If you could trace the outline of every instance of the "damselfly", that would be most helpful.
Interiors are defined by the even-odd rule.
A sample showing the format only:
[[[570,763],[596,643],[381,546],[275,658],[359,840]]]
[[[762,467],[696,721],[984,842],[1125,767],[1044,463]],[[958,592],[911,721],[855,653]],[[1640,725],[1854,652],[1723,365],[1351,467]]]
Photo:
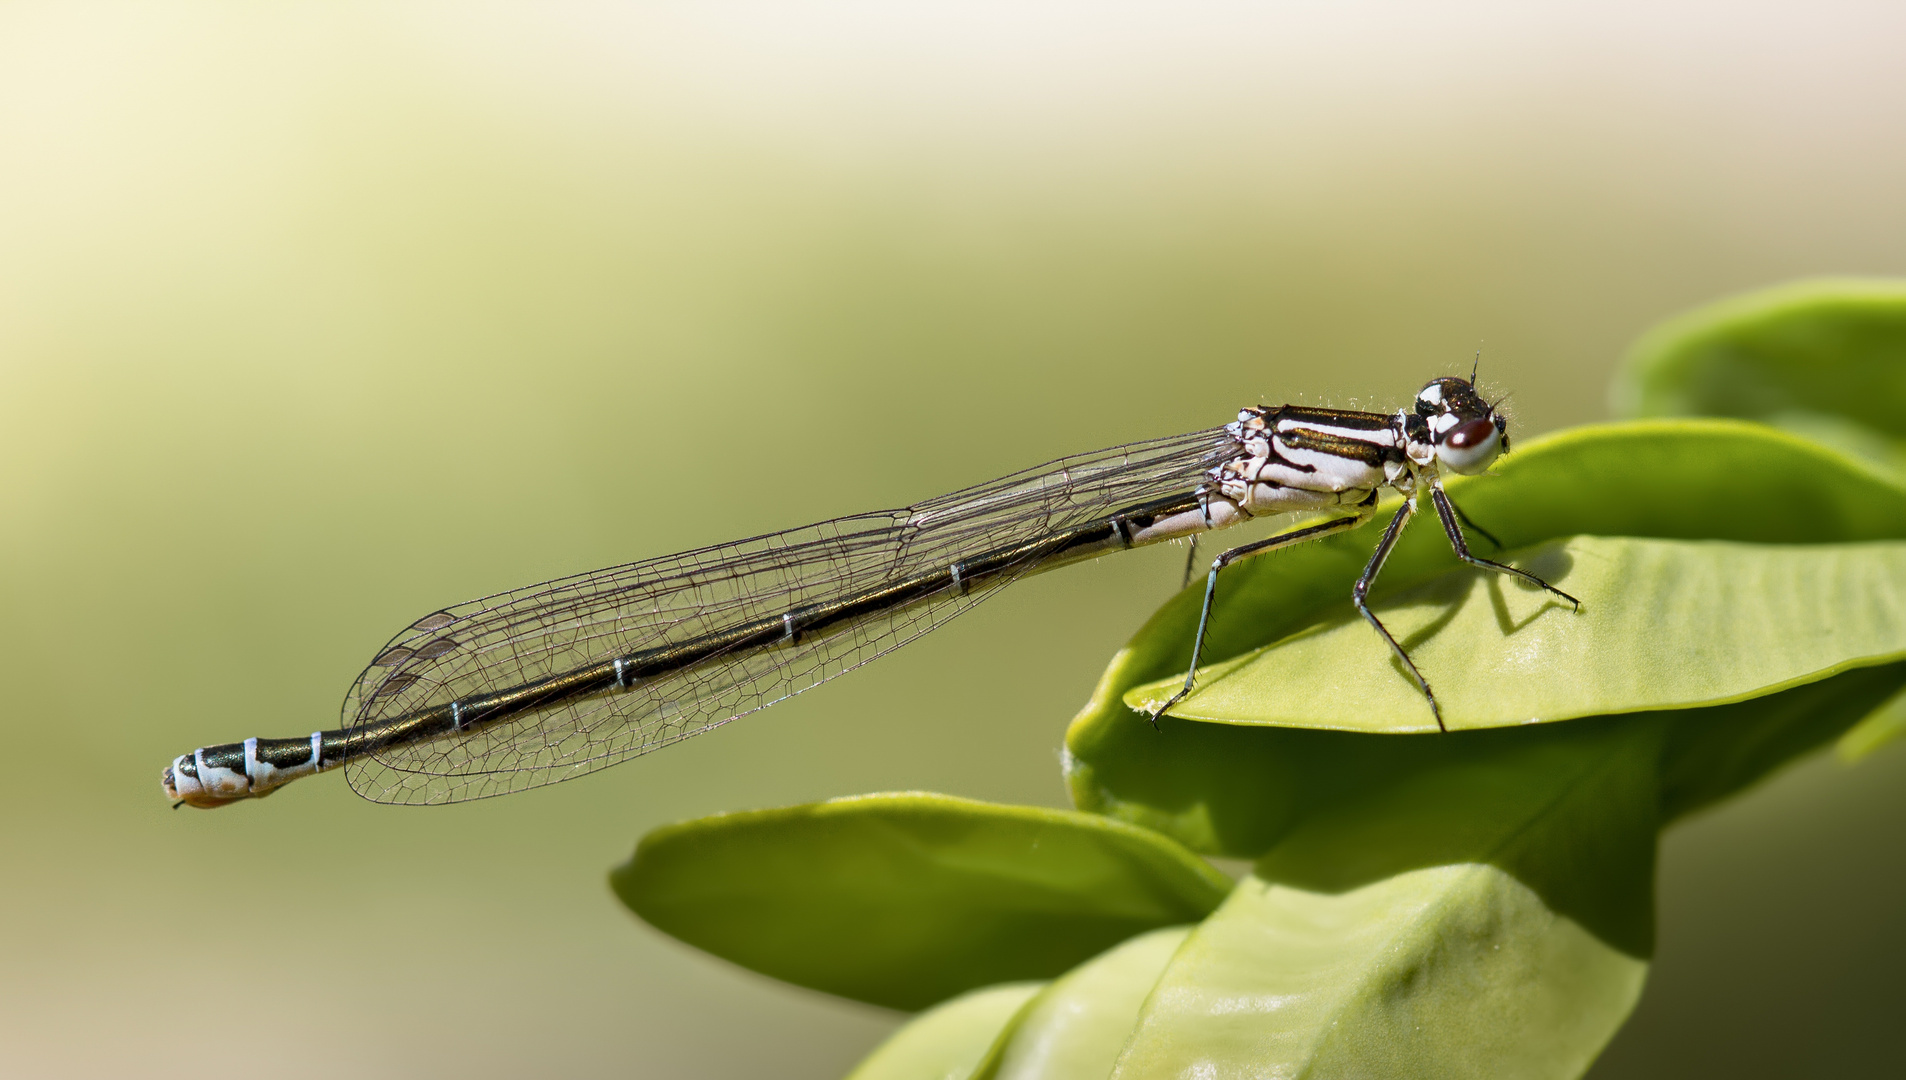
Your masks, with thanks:
[[[163,773],[164,793],[177,803],[209,808],[269,793],[295,778],[341,766],[358,794],[383,803],[447,803],[509,793],[582,775],[688,738],[819,684],[913,640],[1020,577],[1109,553],[1199,534],[1270,514],[1311,512],[1323,520],[1220,553],[1211,565],[1183,689],[1150,715],[1153,722],[1192,689],[1221,570],[1240,559],[1356,528],[1371,519],[1383,488],[1404,496],[1353,591],[1353,604],[1389,647],[1443,725],[1429,682],[1367,604],[1368,590],[1426,492],[1459,559],[1572,598],[1525,571],[1472,555],[1440,473],[1482,473],[1509,445],[1505,418],[1476,392],[1471,377],[1432,380],[1404,411],[1382,414],[1294,406],[1245,408],[1231,425],[1067,458],[905,509],[865,514],[539,584],[433,612],[397,634],[360,675],[344,700],[342,728],[293,739],[257,739],[203,748],[177,758]]]

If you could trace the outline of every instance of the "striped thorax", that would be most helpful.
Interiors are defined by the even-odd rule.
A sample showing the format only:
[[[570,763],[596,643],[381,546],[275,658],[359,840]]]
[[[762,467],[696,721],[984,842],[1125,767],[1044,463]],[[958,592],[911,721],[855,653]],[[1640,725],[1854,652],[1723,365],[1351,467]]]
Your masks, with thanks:
[[[1506,421],[1462,378],[1434,380],[1419,394],[1412,408],[1389,415],[1294,406],[1245,408],[1227,429],[1241,446],[1239,454],[1211,472],[1212,490],[1246,517],[1297,511],[1315,511],[1366,504],[1386,486],[1408,495],[1417,489],[1421,473],[1435,474],[1439,466],[1460,474],[1482,473],[1507,446]]]

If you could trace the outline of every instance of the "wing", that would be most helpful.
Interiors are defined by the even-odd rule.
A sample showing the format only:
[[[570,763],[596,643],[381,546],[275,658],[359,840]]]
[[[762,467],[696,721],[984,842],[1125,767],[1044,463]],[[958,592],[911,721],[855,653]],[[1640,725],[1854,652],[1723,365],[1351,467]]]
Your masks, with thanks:
[[[860,515],[542,583],[444,609],[399,632],[356,681],[343,703],[344,725],[355,728],[706,635],[921,574],[1100,520],[1120,508],[1193,489],[1237,447],[1222,428],[1077,455],[904,509]],[[397,744],[346,765],[352,789],[375,802],[448,803],[509,793],[578,776],[672,744],[822,683],[931,631],[995,591],[989,587],[963,594],[953,589],[792,644],[741,651],[637,683],[627,690],[574,699],[451,736]],[[1030,558],[1004,575],[1013,578],[1038,565]]]

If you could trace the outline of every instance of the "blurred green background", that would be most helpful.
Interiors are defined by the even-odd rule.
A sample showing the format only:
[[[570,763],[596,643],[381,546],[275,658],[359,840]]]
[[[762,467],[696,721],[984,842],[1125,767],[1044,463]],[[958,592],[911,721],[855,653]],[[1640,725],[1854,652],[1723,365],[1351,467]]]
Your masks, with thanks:
[[[1058,738],[1108,656],[1177,583],[1180,550],[1151,551],[1031,581],[882,664],[702,739],[578,783],[446,810],[375,807],[328,777],[216,814],[165,809],[159,768],[194,745],[331,727],[351,677],[393,630],[440,605],[566,573],[927,497],[1066,453],[1219,423],[1255,401],[1390,407],[1476,351],[1524,435],[1602,418],[1610,369],[1644,325],[1715,296],[1801,275],[1906,273],[1906,13],[1880,4],[803,4],[0,4],[0,657],[9,781],[0,791],[0,1070],[12,1075],[195,1076],[253,1066],[280,1076],[838,1076],[899,1018],[767,982],[660,938],[616,904],[603,877],[647,828],[694,815],[896,788],[1059,806]],[[1662,950],[1643,1006],[1595,1076],[1830,1074],[1893,1035],[1902,993],[1906,754],[1897,747],[1854,771],[1821,758],[1670,836],[1662,856]]]

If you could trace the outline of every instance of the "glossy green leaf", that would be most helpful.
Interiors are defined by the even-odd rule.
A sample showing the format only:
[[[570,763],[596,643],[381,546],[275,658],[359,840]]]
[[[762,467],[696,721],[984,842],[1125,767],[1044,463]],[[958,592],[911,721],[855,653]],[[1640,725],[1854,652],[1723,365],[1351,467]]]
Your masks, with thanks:
[[[1071,755],[1067,772],[1076,798],[1100,811],[1171,834],[1194,849],[1217,855],[1254,858],[1272,849],[1304,821],[1373,799],[1404,777],[1529,741],[1573,738],[1572,730],[1612,722],[1602,719],[1432,735],[1402,736],[1204,723],[1165,717],[1156,731],[1143,721],[1104,727],[1085,756]],[[1845,731],[1906,684],[1906,664],[1858,669],[1781,693],[1716,707],[1637,714],[1667,731],[1660,778],[1663,820],[1684,814],[1734,792]]]
[[[1376,605],[1378,613],[1439,692],[1445,722],[1451,730],[1503,726],[1633,711],[1719,704],[1773,692],[1846,670],[1906,657],[1906,540],[1814,546],[1594,537],[1590,535],[1515,553],[1510,558],[1582,600],[1580,613],[1536,587],[1464,567]],[[1172,711],[1183,719],[1383,732],[1430,732],[1438,729],[1426,702],[1369,625],[1353,615],[1201,671],[1199,687]],[[1183,680],[1172,677],[1127,691],[1127,706],[1148,710],[1177,690]]]
[[[1628,416],[1731,416],[1770,423],[1872,461],[1897,473],[1906,471],[1906,279],[1827,279],[1801,282],[1730,298],[1663,323],[1646,333],[1630,351],[1612,392],[1617,411]],[[1906,698],[1884,707],[1844,737],[1838,752],[1851,762],[1906,734]]]
[[[1159,733],[1137,724],[1134,740],[1168,756],[1184,751],[1179,736],[1223,736],[1201,746],[1203,811],[1164,820],[1216,828],[1217,835],[1261,844],[1255,873],[1178,951],[1151,996],[1115,1076],[1578,1076],[1633,1007],[1653,944],[1652,892],[1655,836],[1666,822],[1735,792],[1834,737],[1906,683],[1906,663],[1857,670],[1776,694],[1722,706],[1440,735],[1396,736],[1167,721]]]
[[[1512,877],[1490,866],[1449,866],[1410,872],[1341,894],[1309,892],[1249,878],[1191,938],[1159,983],[1132,1042],[1112,1075],[1117,1080],[1168,1077],[1451,1078],[1493,1077],[1570,1078],[1581,1075],[1638,999],[1647,964],[1608,947],[1551,910]]]
[[[909,1021],[859,1064],[846,1080],[968,1080],[1000,1036],[1030,999],[1041,990],[1042,983],[1024,982],[985,988],[956,997]]]
[[[1162,835],[1089,814],[986,803],[921,792],[862,796],[773,810],[719,815],[657,829],[641,839],[633,858],[610,875],[614,890],[633,911],[665,933],[741,965],[796,984],[890,1007],[916,1010],[972,988],[1027,978],[1049,978],[1138,933],[1200,919],[1219,903],[1232,883],[1207,863]]]
[[[1157,930],[1124,943],[1055,980],[1027,1005],[984,1067],[976,1070],[974,1080],[1105,1080],[1133,1032],[1142,1006],[1180,945],[1192,931],[1189,926]]]
[[[1777,425],[1897,469],[1906,468],[1906,280],[1857,279],[1803,282],[1733,298],[1697,310],[1654,328],[1633,346],[1613,392],[1618,411],[1627,416],[1733,416]]]
[[[1729,421],[1692,420],[1631,423],[1580,429],[1534,442],[1502,460],[1496,475],[1451,482],[1452,497],[1513,550],[1578,535],[1724,540],[1763,544],[1857,543],[1906,537],[1906,493],[1883,474],[1830,450],[1762,426]],[[1157,732],[1123,700],[1132,688],[1184,673],[1199,597],[1189,590],[1163,607],[1112,661],[1087,705],[1068,730],[1066,770],[1075,805],[1165,830],[1200,851],[1242,854],[1262,851],[1292,811],[1303,778],[1285,775],[1293,766],[1284,743],[1250,738],[1269,731],[1165,720]],[[1212,619],[1206,662],[1222,663],[1322,622],[1370,632],[1349,622],[1349,592],[1376,538],[1369,529],[1238,564],[1225,572]],[[1432,519],[1418,523],[1396,548],[1376,593],[1378,604],[1458,566]],[[1463,677],[1433,668],[1441,692],[1460,696]],[[1520,587],[1511,586],[1494,594],[1519,603]],[[1593,607],[1568,621],[1594,619]]]
[[[1638,997],[1651,947],[1657,767],[1664,728],[1643,719],[1626,718],[1423,739],[1338,736],[1367,743],[1464,744],[1328,799],[1286,833],[1219,910],[1193,933],[1161,977],[1115,1077],[1284,1075],[1311,1077],[1576,1077],[1611,1036]]]

